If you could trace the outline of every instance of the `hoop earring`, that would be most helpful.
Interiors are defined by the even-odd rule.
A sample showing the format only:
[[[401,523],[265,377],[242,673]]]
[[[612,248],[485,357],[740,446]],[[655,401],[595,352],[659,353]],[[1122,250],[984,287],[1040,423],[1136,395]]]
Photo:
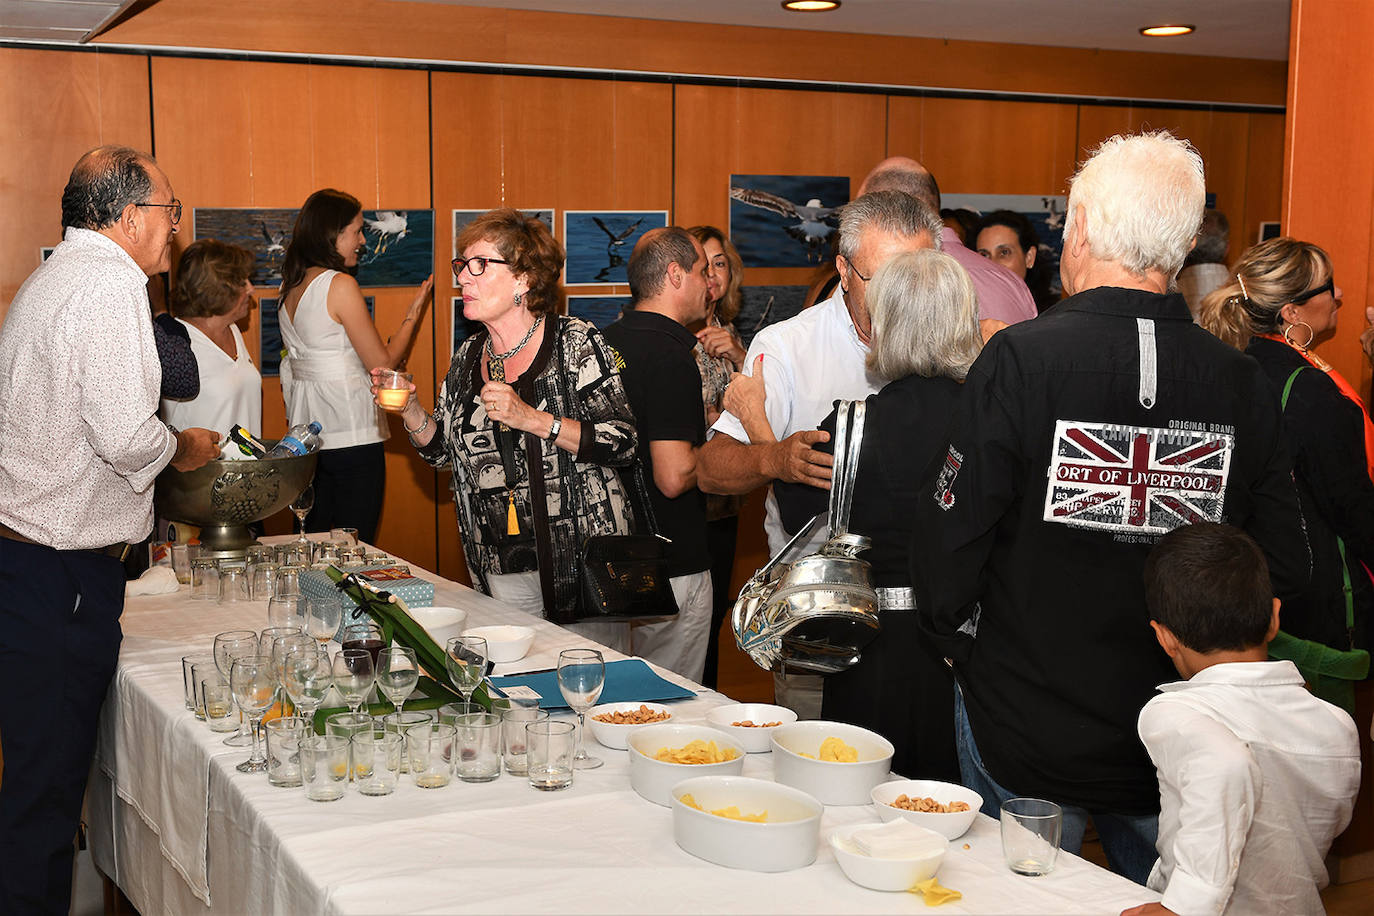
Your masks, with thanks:
[[[1284,339],[1290,345],[1305,352],[1311,344],[1315,336],[1313,329],[1305,322],[1299,321],[1286,326],[1284,332]],[[1293,328],[1300,325],[1308,329],[1308,338],[1306,342],[1302,344],[1296,343],[1290,335]]]

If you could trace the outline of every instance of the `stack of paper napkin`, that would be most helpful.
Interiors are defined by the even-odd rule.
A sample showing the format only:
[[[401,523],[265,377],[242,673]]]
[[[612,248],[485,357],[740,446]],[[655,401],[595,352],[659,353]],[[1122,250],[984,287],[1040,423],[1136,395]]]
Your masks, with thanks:
[[[940,852],[944,849],[946,842],[939,834],[901,819],[897,819],[884,824],[854,831],[850,838],[857,851],[872,858],[895,859],[918,858]]]

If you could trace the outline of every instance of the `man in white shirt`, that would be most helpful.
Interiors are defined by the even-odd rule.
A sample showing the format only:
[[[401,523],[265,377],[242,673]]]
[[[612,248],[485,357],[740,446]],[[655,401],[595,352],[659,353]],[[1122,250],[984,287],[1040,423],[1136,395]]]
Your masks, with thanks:
[[[1279,629],[1279,601],[1273,598],[1264,554],[1250,537],[1230,525],[1199,524],[1176,529],[1160,540],[1144,567],[1147,601],[1157,640],[1186,680],[1162,685],[1139,715],[1138,731],[1158,771],[1161,805],[1157,846],[1159,856],[1147,884],[1163,894],[1162,901],[1125,911],[1133,916],[1176,913],[1322,913],[1319,890],[1328,883],[1323,860],[1334,838],[1350,823],[1360,778],[1359,736],[1348,713],[1311,695],[1292,661],[1267,661],[1267,645]]]
[[[174,430],[157,420],[161,376],[146,290],[147,276],[168,270],[171,242],[182,211],[167,178],[150,157],[127,148],[99,147],[80,158],[62,195],[64,240],[20,289],[0,329],[0,595],[0,733],[6,770],[0,785],[0,913],[68,911],[75,837],[103,699],[117,663],[124,592],[123,558],[152,530],[153,480],[168,463],[189,471],[218,456],[217,433],[204,429]]]

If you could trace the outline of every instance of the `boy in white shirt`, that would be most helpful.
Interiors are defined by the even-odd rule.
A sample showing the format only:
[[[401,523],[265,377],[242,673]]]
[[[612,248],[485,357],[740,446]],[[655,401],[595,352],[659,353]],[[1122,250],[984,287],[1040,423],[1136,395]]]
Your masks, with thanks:
[[[1162,901],[1126,910],[1123,916],[1166,913],[1323,913],[1318,890],[1329,882],[1323,859],[1332,841],[1350,822],[1360,776],[1358,737],[1353,720],[1342,710],[1312,696],[1291,661],[1267,661],[1267,645],[1279,628],[1279,601],[1272,596],[1265,557],[1250,536],[1229,525],[1202,524],[1178,528],[1161,539],[1148,558],[1145,573],[1147,601],[1157,639],[1185,680],[1160,686],[1161,693],[1145,705],[1138,719],[1138,732],[1157,769],[1162,801],[1157,846],[1160,855],[1147,886],[1163,893]]]

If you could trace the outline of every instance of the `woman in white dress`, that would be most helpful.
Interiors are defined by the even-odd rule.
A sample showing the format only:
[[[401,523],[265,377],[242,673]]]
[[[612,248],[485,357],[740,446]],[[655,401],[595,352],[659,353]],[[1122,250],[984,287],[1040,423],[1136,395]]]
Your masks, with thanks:
[[[198,395],[189,399],[162,399],[163,419],[179,429],[199,427],[215,430],[225,443],[233,426],[242,425],[255,437],[261,433],[261,376],[249,354],[237,324],[248,316],[255,304],[250,280],[254,256],[246,249],[212,239],[200,239],[189,246],[179,259],[171,301],[172,314],[189,335],[191,350],[197,362],[200,382]],[[224,452],[227,457],[245,457],[230,443]]]
[[[354,276],[365,241],[360,201],[341,190],[325,189],[312,194],[300,210],[283,260],[279,323],[288,354],[281,367],[288,425],[320,421],[322,444],[314,480],[315,504],[305,521],[306,531],[327,531],[335,527],[356,527],[360,539],[373,543],[380,514],[385,477],[383,442],[388,436],[387,426],[371,397],[369,368],[399,368],[405,360],[433,285],[432,275],[423,283],[396,332],[384,341],[374,324]]]

